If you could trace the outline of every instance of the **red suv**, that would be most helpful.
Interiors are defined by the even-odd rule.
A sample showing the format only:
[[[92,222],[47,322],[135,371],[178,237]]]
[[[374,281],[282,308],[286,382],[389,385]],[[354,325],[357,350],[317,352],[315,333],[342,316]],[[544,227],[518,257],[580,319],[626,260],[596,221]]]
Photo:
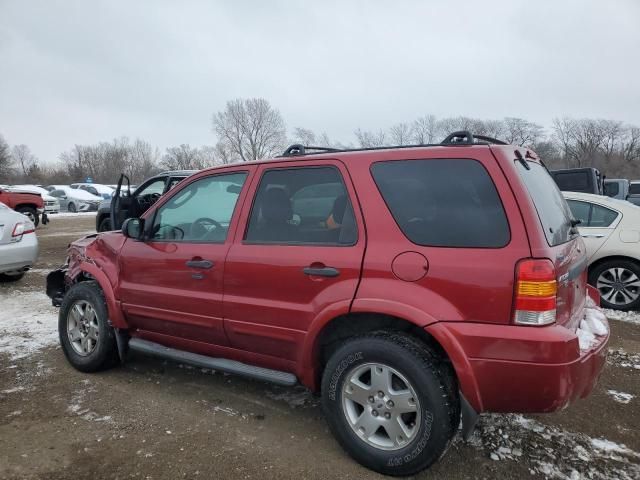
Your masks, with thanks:
[[[121,231],[90,235],[71,244],[67,265],[48,276],[47,292],[60,307],[59,330],[62,347],[72,366],[91,373],[123,361],[128,349],[286,385],[300,383],[321,394],[326,419],[340,444],[359,462],[379,472],[395,475],[414,474],[442,456],[462,420],[463,434],[468,437],[480,412],[552,412],[590,393],[603,367],[609,335],[606,320],[583,343],[587,297],[585,248],[564,199],[544,165],[531,150],[458,131],[438,145],[345,151],[292,146],[278,159],[210,168],[190,176],[157,201],[141,218],[128,218]]]

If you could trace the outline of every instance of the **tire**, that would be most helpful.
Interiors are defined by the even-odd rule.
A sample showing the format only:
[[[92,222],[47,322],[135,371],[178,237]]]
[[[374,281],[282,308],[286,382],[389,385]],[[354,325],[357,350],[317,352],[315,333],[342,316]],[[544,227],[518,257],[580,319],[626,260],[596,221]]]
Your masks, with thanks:
[[[0,274],[0,283],[5,282],[14,282],[18,281],[24,277],[25,273],[26,272],[20,272],[22,273],[14,274],[5,274],[7,273]]]
[[[16,207],[16,211],[28,217],[33,222],[36,227],[39,225],[39,217],[35,209],[31,207],[26,206],[22,206],[17,208]]]
[[[111,224],[110,219],[111,218],[107,217],[103,219],[102,219],[99,224],[98,232],[103,232],[112,230],[111,229]]]
[[[72,202],[71,201],[68,205],[68,211],[71,213],[76,213],[77,211],[75,204]]]
[[[375,332],[348,341],[336,350],[327,363],[322,379],[322,405],[330,429],[343,448],[362,465],[382,474],[398,476],[413,475],[430,466],[444,454],[457,430],[460,420],[460,404],[456,381],[451,367],[435,355],[425,344],[414,337],[398,332]],[[383,374],[391,373],[393,387],[380,397],[373,379],[374,370]],[[394,441],[388,431],[400,432],[394,419],[409,427],[409,439],[399,434]],[[352,401],[349,396],[358,394],[367,407]],[[401,404],[416,411],[398,415]],[[359,384],[349,381],[355,376],[365,388],[352,389]],[[360,424],[367,426],[359,433],[355,433]],[[388,401],[395,398],[398,405]],[[367,435],[367,428],[375,433]],[[405,391],[398,396],[400,389]]]
[[[609,260],[599,264],[594,268],[589,271],[589,283],[600,291],[601,298],[601,305],[605,308],[627,311],[640,309],[640,264],[631,260],[621,259]]]
[[[65,295],[60,309],[58,326],[60,342],[66,358],[73,367],[82,372],[97,372],[114,366],[118,361],[118,355],[115,334],[108,321],[108,313],[105,299],[102,290],[95,281],[87,281],[78,283],[72,286]],[[77,340],[72,343],[71,337],[73,336],[68,325],[75,321]],[[78,306],[83,315],[73,314]],[[91,307],[96,316],[91,315],[86,305]]]

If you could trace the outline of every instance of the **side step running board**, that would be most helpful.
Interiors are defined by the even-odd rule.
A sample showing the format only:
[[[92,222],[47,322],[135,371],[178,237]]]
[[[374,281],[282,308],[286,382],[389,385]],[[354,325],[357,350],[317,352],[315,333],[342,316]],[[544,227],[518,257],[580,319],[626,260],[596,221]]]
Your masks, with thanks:
[[[129,342],[129,349],[143,353],[166,358],[174,361],[181,362],[203,368],[207,368],[229,373],[236,374],[255,379],[285,386],[292,386],[297,384],[297,380],[296,376],[290,373],[249,365],[237,361],[220,358],[215,358],[171,348],[149,341],[137,338],[131,338]]]

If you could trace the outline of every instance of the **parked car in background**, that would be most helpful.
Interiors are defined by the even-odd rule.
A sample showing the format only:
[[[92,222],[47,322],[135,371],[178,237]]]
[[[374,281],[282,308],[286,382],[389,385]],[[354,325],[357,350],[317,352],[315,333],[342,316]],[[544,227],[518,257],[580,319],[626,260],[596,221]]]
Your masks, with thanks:
[[[640,181],[631,181],[630,184],[629,191],[629,195],[627,199],[630,202],[636,205],[640,205]]]
[[[26,216],[11,209],[4,204],[0,202],[0,281],[17,281],[23,277],[25,273],[32,265],[36,261],[38,253],[38,243],[35,231],[35,224]]]
[[[625,201],[613,199],[603,196],[570,192],[563,192],[574,217],[580,221],[578,229],[586,244],[589,264],[589,283],[600,291],[602,305],[608,308],[623,310],[640,310],[640,207]]]
[[[613,198],[621,200],[625,200],[629,197],[630,184],[629,180],[625,179],[604,179],[604,195]]]
[[[50,195],[50,192],[43,187],[35,185],[14,185],[10,187],[13,191],[36,193],[40,194],[44,201],[44,210],[47,215],[59,213],[60,209],[60,205],[58,200]]]
[[[4,185],[0,187],[0,202],[12,209],[25,215],[30,218],[34,225],[37,227],[42,217],[44,224],[47,220],[44,208],[44,201],[39,193],[26,192],[13,192],[9,186]]]
[[[96,217],[96,231],[101,232],[120,229],[123,221],[132,216],[138,216],[145,212],[160,196],[168,191],[180,181],[196,172],[195,170],[163,171],[157,175],[146,180],[139,186],[122,184],[117,198],[113,198],[100,204]],[[112,226],[111,215],[111,205],[115,200],[115,225]]]
[[[553,170],[549,172],[561,191],[569,191],[595,194],[600,195],[604,195],[604,188],[603,177],[597,169],[590,167],[585,168],[577,168]]]
[[[605,315],[593,307],[598,298],[596,289],[587,286],[587,255],[564,198],[533,150],[457,131],[438,146],[345,150],[290,146],[280,158],[210,168],[191,175],[165,194],[172,175],[159,178],[153,193],[132,198],[153,203],[137,218],[134,202],[121,230],[88,236],[70,244],[67,265],[47,275],[47,293],[60,308],[59,329],[62,350],[73,367],[86,373],[108,368],[124,360],[127,349],[285,385],[301,383],[322,395],[322,405],[330,430],[346,451],[360,463],[383,474],[411,476],[442,458],[462,422],[463,437],[470,437],[480,412],[554,412],[591,393],[606,360],[609,331]]]
[[[97,211],[102,198],[94,195],[82,189],[74,189],[68,186],[57,186],[60,187],[50,192],[50,194],[58,199],[60,203],[61,210],[74,213],[79,212]]]
[[[115,189],[109,186],[105,185],[90,183],[75,183],[70,185],[71,188],[84,190],[96,196],[98,196],[104,199],[110,199],[113,195]]]

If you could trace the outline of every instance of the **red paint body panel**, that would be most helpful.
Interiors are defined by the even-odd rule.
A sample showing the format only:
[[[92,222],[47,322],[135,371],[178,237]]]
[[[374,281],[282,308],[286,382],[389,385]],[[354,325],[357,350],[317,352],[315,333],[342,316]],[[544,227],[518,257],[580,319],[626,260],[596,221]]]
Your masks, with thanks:
[[[176,348],[295,373],[304,385],[317,390],[321,367],[318,341],[324,330],[337,318],[366,320],[365,313],[392,316],[421,328],[443,348],[454,368],[461,391],[476,411],[543,412],[555,410],[590,393],[604,364],[608,336],[600,338],[598,345],[588,352],[580,352],[575,331],[582,317],[587,293],[586,270],[579,270],[586,253],[580,237],[553,248],[548,245],[534,204],[514,164],[516,146],[444,146],[325,154],[214,168],[195,174],[159,200],[143,217],[149,221],[157,209],[188,184],[210,174],[248,171],[224,244],[134,241],[114,232],[76,241],[71,247],[68,282],[73,282],[82,271],[96,279],[104,290],[112,323],[136,336]],[[408,240],[391,215],[371,175],[371,165],[382,160],[443,159],[475,159],[489,174],[501,199],[510,229],[509,243],[501,248],[453,248],[417,246]],[[354,246],[302,245],[258,245],[243,242],[253,200],[262,174],[271,168],[329,165],[340,170],[356,217],[358,240]],[[543,328],[513,325],[515,269],[519,259],[544,257],[554,263],[558,280],[557,323]],[[195,257],[214,261],[216,266],[197,281],[183,263]],[[338,277],[316,277],[302,274],[302,269],[311,265],[323,265],[340,270]],[[599,304],[597,292],[588,293]]]
[[[39,193],[20,192],[16,192],[0,189],[0,202],[5,204],[8,208],[15,209],[21,206],[28,206],[37,209],[44,209],[44,201]]]

